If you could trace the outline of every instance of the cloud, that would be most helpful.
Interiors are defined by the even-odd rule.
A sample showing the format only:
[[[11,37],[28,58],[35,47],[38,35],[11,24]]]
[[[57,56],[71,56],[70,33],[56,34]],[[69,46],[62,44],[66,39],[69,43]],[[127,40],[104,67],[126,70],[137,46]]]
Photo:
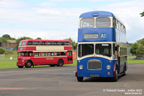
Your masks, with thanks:
[[[41,9],[37,10],[37,13],[44,14],[49,14],[56,15],[60,15],[60,11],[53,10],[45,9]]]
[[[40,3],[39,5],[35,6],[30,6],[24,2],[22,2],[15,0],[12,4],[8,2],[2,4],[3,7],[0,7],[0,23],[4,23],[5,24],[0,24],[0,37],[4,34],[9,34],[13,37],[18,38],[24,36],[26,36],[34,38],[40,37],[44,39],[63,39],[71,37],[72,39],[76,41],[77,40],[78,28],[79,15],[84,12],[93,11],[93,9],[96,9],[97,11],[101,10],[113,12],[126,26],[127,32],[127,41],[130,42],[135,42],[140,39],[143,38],[144,34],[142,30],[144,30],[144,18],[140,16],[139,12],[140,13],[143,11],[144,7],[143,8],[144,1],[140,0],[134,1],[130,1],[108,4],[108,5],[90,8],[54,8],[52,7],[57,6],[58,2],[57,4],[48,2],[46,3]],[[16,4],[19,3],[21,4]]]
[[[144,25],[144,18],[140,17],[140,13],[144,10],[141,9],[144,9],[143,5],[144,3],[144,1],[138,2],[140,1],[125,1],[127,2],[122,2],[111,4],[104,6],[100,6],[102,7],[97,8],[97,10],[106,10],[112,12],[126,25],[127,35],[127,41],[130,42],[137,42],[135,41],[143,37],[140,36],[144,35],[143,31],[141,30],[144,30],[143,23]]]

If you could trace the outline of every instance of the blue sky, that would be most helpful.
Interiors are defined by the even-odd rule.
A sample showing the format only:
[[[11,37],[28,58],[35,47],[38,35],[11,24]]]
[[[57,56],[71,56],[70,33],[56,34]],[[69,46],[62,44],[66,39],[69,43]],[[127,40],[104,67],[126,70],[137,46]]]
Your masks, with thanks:
[[[133,43],[140,39],[144,38],[144,31],[143,33],[144,27],[143,28],[144,22],[144,17],[140,17],[139,13],[143,11],[144,11],[144,5],[143,7],[144,1],[142,0],[0,0],[0,37],[4,34],[9,34],[12,36],[10,37],[19,38],[23,36],[27,36],[30,37],[34,39],[38,37],[40,37],[43,39],[63,39],[71,37],[73,40],[77,41],[78,21],[79,15],[82,13],[89,11],[108,11],[112,12],[126,25],[127,33],[127,41],[131,43]]]

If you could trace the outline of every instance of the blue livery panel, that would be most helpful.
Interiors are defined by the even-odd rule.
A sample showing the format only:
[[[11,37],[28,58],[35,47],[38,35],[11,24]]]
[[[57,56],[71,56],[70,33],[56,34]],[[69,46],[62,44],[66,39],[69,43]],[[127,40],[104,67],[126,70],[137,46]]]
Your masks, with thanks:
[[[116,37],[115,30],[114,28],[79,28],[78,31],[78,42],[116,42],[116,38],[114,37]],[[84,39],[84,34],[93,34],[96,33],[98,34],[98,38],[92,39],[94,38],[90,39]]]
[[[77,73],[78,71],[77,76],[80,77],[91,77],[91,75],[98,75],[100,77],[113,77],[114,65],[117,61],[118,60],[111,60],[111,61],[105,58],[99,57],[94,58],[96,57],[88,57],[81,60],[78,60],[77,63]],[[88,70],[88,61],[91,60],[100,60],[102,65],[102,69],[100,70]],[[111,66],[111,69],[109,70],[106,69],[106,66],[109,65]],[[79,68],[80,65],[83,65],[83,69],[81,71]],[[107,74],[107,72],[110,72],[110,75]],[[108,62],[109,61],[111,62]]]

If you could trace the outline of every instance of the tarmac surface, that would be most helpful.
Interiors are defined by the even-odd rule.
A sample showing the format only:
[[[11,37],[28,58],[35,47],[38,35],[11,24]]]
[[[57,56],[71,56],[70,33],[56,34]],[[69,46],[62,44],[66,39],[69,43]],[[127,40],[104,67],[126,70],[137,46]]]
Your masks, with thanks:
[[[32,68],[26,68],[18,69],[20,68],[10,69],[0,69],[0,96],[144,96],[144,64],[128,64],[128,69],[125,76],[121,76],[117,82],[113,82],[110,78],[84,78],[84,82],[78,82],[75,76],[75,72],[76,68],[75,66],[52,67]]]

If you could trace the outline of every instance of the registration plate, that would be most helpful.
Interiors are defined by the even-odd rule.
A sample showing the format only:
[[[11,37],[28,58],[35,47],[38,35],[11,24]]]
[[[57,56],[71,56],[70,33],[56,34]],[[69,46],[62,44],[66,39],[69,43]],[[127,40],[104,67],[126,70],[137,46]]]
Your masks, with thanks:
[[[99,77],[99,75],[90,75],[90,77]]]

